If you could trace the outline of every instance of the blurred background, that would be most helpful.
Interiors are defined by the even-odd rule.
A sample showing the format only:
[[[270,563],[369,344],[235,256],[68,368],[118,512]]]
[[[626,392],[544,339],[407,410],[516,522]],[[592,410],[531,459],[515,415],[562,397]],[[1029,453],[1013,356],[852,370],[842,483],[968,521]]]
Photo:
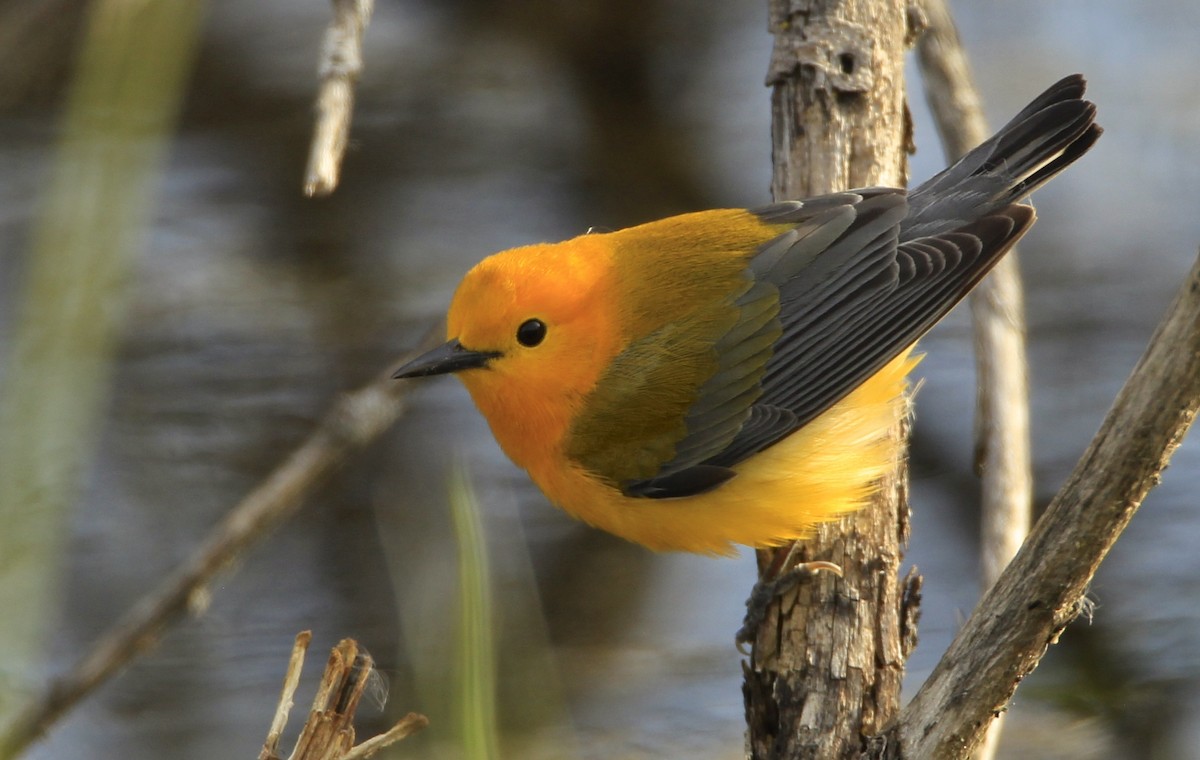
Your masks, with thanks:
[[[342,186],[330,199],[307,200],[300,193],[327,2],[208,3],[162,164],[151,164],[143,229],[105,303],[117,314],[115,341],[91,375],[100,421],[81,441],[83,466],[63,477],[80,484],[60,529],[44,546],[62,575],[42,595],[11,594],[4,617],[45,621],[44,657],[5,657],[0,678],[10,703],[71,664],[107,626],[183,559],[221,516],[307,436],[338,393],[364,385],[432,326],[467,267],[494,250],[711,207],[766,203],[769,175],[766,3],[706,0],[380,1],[366,36],[366,59]],[[742,754],[741,660],[732,643],[755,572],[751,552],[734,561],[654,554],[578,525],[551,508],[500,452],[457,382],[423,383],[402,423],[339,472],[294,518],[219,579],[206,614],[183,624],[56,726],[28,757],[254,757],[269,725],[293,635],[312,627],[314,646],[297,704],[306,705],[326,649],[347,635],[369,648],[390,682],[386,709],[364,709],[360,737],[413,709],[428,714],[433,726],[390,752],[396,757],[462,757],[456,662],[458,557],[449,504],[456,469],[472,484],[486,541],[497,644],[498,722],[505,757],[726,758]],[[1085,72],[1106,133],[1096,150],[1036,196],[1040,221],[1021,248],[1027,288],[1037,506],[1044,506],[1084,449],[1195,256],[1200,237],[1200,92],[1195,83],[1200,5],[1190,0],[1135,4],[1109,0],[975,0],[954,6],[992,124],[999,124],[1062,74]],[[1093,589],[1094,619],[1075,623],[1015,697],[1002,758],[1200,758],[1200,440],[1193,434],[1103,567]],[[72,307],[52,293],[30,291],[35,220],[46,208],[87,6],[77,0],[0,0],[0,394],[12,394],[19,315]],[[923,680],[977,599],[977,481],[971,471],[974,383],[968,315],[957,310],[925,340],[912,453],[913,540],[907,558],[926,576],[919,646],[909,665],[910,692]],[[918,182],[944,165],[913,68],[909,68],[917,147],[909,175]],[[9,442],[23,439],[18,415],[5,421]]]

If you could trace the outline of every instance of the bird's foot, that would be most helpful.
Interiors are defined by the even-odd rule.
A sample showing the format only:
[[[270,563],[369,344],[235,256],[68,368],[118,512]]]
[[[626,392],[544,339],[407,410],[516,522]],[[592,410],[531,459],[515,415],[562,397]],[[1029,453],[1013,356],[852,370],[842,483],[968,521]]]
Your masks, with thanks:
[[[822,560],[798,563],[788,568],[795,547],[783,564],[783,568],[774,578],[761,578],[756,582],[746,603],[747,610],[742,626],[734,637],[738,651],[744,655],[750,656],[748,646],[756,638],[758,629],[765,619],[768,607],[775,598],[796,587],[800,581],[810,578],[817,572],[830,572],[839,577],[843,576],[843,569],[835,563]]]

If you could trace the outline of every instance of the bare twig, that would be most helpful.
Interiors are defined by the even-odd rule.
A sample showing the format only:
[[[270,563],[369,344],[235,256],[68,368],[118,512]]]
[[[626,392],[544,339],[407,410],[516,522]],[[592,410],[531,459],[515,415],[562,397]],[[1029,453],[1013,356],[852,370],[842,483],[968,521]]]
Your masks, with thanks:
[[[259,760],[272,760],[278,757],[278,746],[291,709],[294,704],[294,696],[301,675],[304,658],[312,637],[311,631],[302,631],[296,637],[286,673],[280,699],[262,751],[260,753]]]
[[[53,680],[48,687],[21,711],[9,729],[0,756],[15,755],[44,732],[67,711],[155,641],[161,633],[205,596],[207,584],[239,555],[294,513],[304,499],[355,451],[361,449],[385,431],[402,413],[409,384],[390,379],[396,364],[370,385],[342,396],[327,413],[312,435],[222,520],[186,562],[121,617],[68,673]],[[435,344],[434,331],[417,348],[418,352]]]
[[[1029,531],[1032,494],[1032,473],[1029,426],[1029,402],[1023,296],[1016,249],[1010,251],[969,297],[973,320],[977,374],[976,463],[982,482],[981,584],[984,590],[992,586],[1021,545]],[[927,100],[932,110],[948,162],[952,162],[988,137],[989,133],[969,64],[946,0],[924,0],[925,29],[916,46]],[[993,758],[1002,727],[1002,716],[998,716],[975,760]]]
[[[1012,562],[977,607],[930,676],[888,734],[890,751],[906,758],[965,758],[978,746],[993,716],[1005,708],[1020,681],[1034,669],[1047,649],[1084,607],[1084,594],[1099,565],[1162,472],[1200,410],[1200,263],[1198,259],[1093,441]]]
[[[385,733],[369,739],[354,747],[339,760],[362,760],[370,757],[383,748],[397,742],[418,731],[428,726],[429,722],[427,717],[418,713],[409,713]]]
[[[317,119],[305,174],[304,193],[309,196],[323,196],[332,193],[338,184],[341,164],[347,143],[354,102],[354,88],[362,69],[362,36],[372,14],[374,0],[332,0],[334,17],[326,33],[319,71],[320,83],[316,104]]]
[[[375,676],[373,658],[352,639],[344,639],[332,650],[308,718],[288,760],[361,760],[427,726],[429,720],[423,715],[410,713],[385,733],[354,746],[355,732],[352,721],[364,693]],[[280,760],[277,753],[278,737],[284,725],[277,725],[279,715],[284,714],[284,724],[304,654],[311,637],[308,631],[298,634],[289,667],[279,708],[259,760]]]
[[[1014,248],[969,296],[974,321],[979,391],[976,460],[983,479],[984,539],[983,575],[985,587],[990,586],[1020,546],[1028,530],[1032,483],[1029,447],[1029,420],[1022,287]],[[948,160],[953,161],[987,138],[989,133],[965,53],[944,0],[924,0],[927,27],[917,46],[925,90]]]

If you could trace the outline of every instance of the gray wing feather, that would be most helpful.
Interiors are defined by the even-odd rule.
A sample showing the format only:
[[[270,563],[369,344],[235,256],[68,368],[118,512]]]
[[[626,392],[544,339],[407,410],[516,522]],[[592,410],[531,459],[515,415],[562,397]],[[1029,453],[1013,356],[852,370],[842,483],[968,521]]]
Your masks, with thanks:
[[[835,404],[919,338],[963,297],[1033,223],[1033,209],[1016,203],[1074,161],[1095,143],[1102,131],[1094,122],[1095,106],[1082,98],[1086,82],[1077,75],[1064,78],[1033,101],[989,140],[907,195],[898,189],[872,188],[771,205],[754,211],[765,223],[794,226],[756,251],[746,270],[753,286],[738,299],[739,321],[717,343],[720,368],[702,387],[686,418],[687,434],[655,477],[624,484],[625,493],[660,498],[687,496],[715,488],[735,474],[729,468],[783,438]]]
[[[894,266],[854,282],[827,281],[815,295],[839,293],[822,314],[818,328],[808,329],[812,320],[802,305],[791,319],[763,376],[763,392],[757,404],[787,410],[791,416],[745,428],[726,449],[706,463],[729,467],[772,444],[811,421],[883,367],[937,322],[972,288],[1034,220],[1031,207],[1016,205],[999,214],[983,218],[952,233],[903,243],[893,249]]]
[[[818,292],[831,274],[855,280],[867,269],[858,258],[873,242],[880,250],[876,257],[883,261],[894,248],[898,225],[905,213],[904,192],[891,189],[870,189],[855,193],[843,193],[771,206],[755,213],[775,223],[793,223],[795,227],[764,245],[749,262],[747,276],[753,278],[753,285],[734,302],[739,309],[739,321],[713,345],[720,365],[714,375],[703,384],[685,419],[687,434],[676,446],[674,456],[651,478],[626,482],[622,487],[625,494],[660,497],[692,495],[724,482],[713,477],[713,466],[726,466],[722,456],[739,439],[744,439],[754,430],[784,426],[795,416],[782,405],[778,413],[766,414],[753,411],[771,387],[764,377],[789,327],[780,310],[785,298],[803,298],[805,291]],[[685,473],[702,465],[693,481]],[[823,304],[819,297],[811,303]]]

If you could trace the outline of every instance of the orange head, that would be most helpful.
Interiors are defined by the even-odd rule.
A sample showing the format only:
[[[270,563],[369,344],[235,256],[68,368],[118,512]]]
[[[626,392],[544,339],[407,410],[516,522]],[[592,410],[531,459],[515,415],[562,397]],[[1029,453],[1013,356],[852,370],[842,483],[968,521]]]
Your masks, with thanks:
[[[560,439],[610,359],[620,350],[612,291],[612,254],[604,235],[591,235],[557,244],[534,245],[502,252],[485,259],[467,273],[453,297],[447,320],[447,343],[400,368],[395,377],[412,377],[455,372],[467,387],[505,451],[519,464],[530,465],[523,453],[541,450]]]

